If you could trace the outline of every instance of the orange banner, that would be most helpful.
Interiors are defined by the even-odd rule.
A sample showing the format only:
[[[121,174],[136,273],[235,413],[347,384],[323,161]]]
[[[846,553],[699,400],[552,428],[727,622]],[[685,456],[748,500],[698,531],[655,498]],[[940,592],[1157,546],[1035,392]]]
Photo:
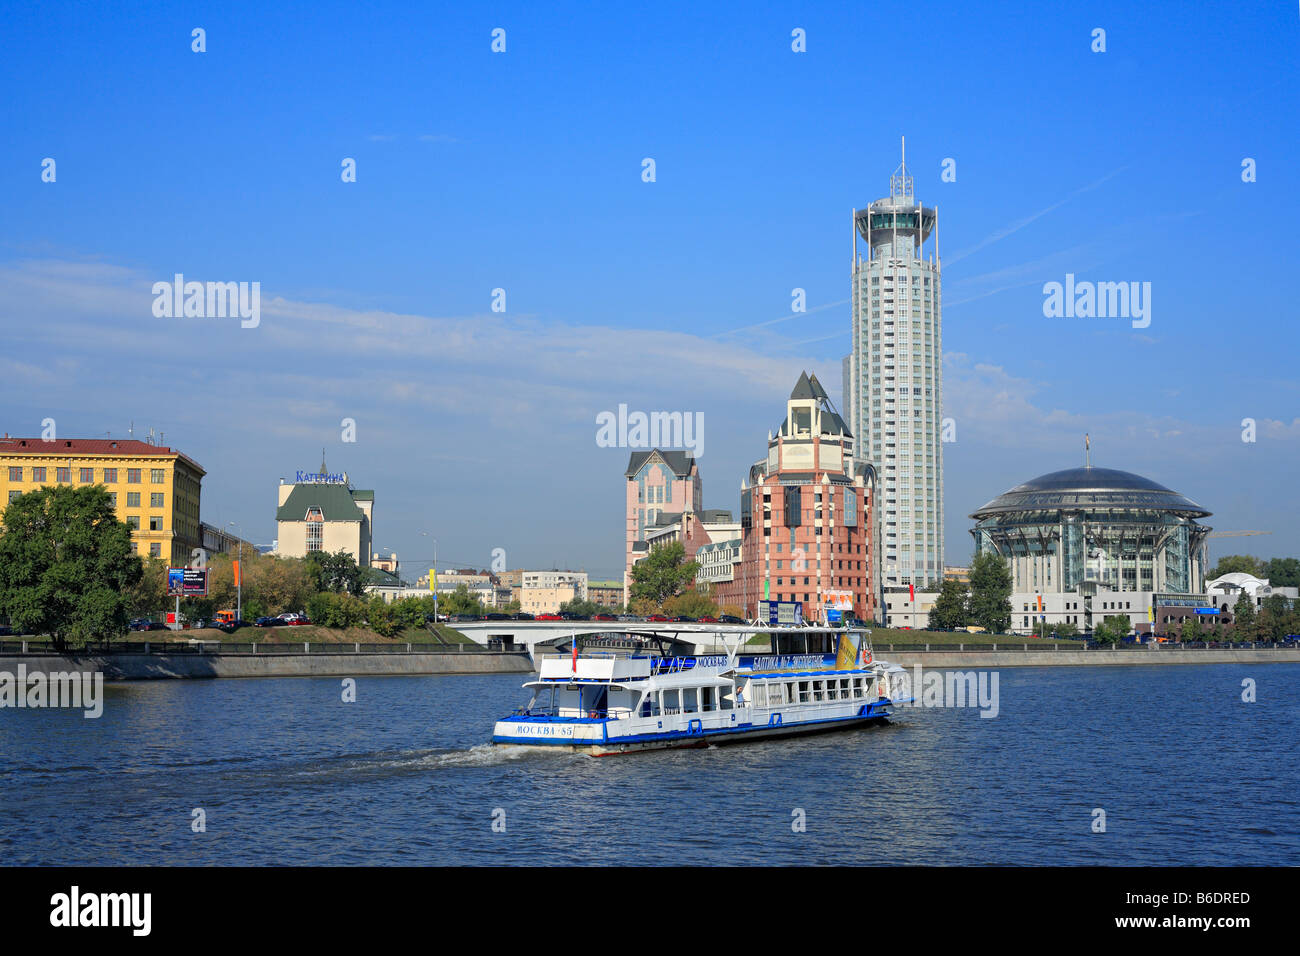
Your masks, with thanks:
[[[234,579],[234,584],[239,587],[240,584],[240,577],[241,575],[240,562],[237,560],[232,562]]]

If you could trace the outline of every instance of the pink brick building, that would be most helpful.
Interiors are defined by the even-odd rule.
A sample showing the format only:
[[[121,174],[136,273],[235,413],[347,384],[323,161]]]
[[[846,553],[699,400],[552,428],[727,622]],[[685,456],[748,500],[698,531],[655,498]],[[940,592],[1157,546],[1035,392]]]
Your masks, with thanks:
[[[877,547],[874,527],[876,474],[872,465],[853,459],[853,437],[816,378],[803,372],[787,403],[787,415],[774,436],[769,436],[767,456],[752,467],[741,491],[741,554],[731,579],[716,586],[716,602],[742,607],[747,618],[756,615],[758,602],[765,600],[799,601],[806,621],[821,620],[825,607],[833,603],[848,604],[857,618],[875,621],[879,604]]]
[[[625,604],[632,565],[648,552],[647,533],[679,519],[681,515],[702,511],[702,482],[698,466],[692,453],[682,450],[661,450],[656,448],[649,451],[633,451],[626,472],[626,559],[624,580]]]

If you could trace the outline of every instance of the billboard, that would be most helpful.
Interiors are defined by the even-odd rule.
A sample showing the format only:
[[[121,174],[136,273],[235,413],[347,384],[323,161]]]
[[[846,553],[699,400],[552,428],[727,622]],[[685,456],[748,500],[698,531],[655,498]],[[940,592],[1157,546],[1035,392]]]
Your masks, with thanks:
[[[854,596],[852,590],[825,590],[823,608],[841,611],[852,611],[854,606]]]
[[[206,596],[208,592],[207,569],[179,568],[167,568],[167,596]]]
[[[758,603],[758,619],[770,626],[797,626],[803,624],[802,609],[802,603],[790,601],[763,601]]]

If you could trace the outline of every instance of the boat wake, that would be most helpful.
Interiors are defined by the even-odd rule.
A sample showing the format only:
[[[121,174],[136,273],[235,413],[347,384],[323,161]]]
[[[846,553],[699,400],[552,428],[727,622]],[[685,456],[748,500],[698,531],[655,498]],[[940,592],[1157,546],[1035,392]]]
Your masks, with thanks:
[[[424,765],[438,767],[491,766],[524,760],[551,759],[558,757],[572,757],[579,756],[569,752],[560,752],[560,748],[540,748],[502,744],[485,743],[472,746],[467,750],[453,751],[428,755],[421,761]]]

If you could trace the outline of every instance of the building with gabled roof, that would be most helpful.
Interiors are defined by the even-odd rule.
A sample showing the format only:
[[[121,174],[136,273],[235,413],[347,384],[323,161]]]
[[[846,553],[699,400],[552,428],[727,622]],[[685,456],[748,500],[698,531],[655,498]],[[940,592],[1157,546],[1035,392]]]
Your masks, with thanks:
[[[626,500],[624,602],[628,600],[627,592],[632,565],[648,552],[647,536],[656,529],[660,529],[680,520],[680,515],[702,511],[702,480],[694,455],[688,450],[665,450],[656,448],[648,451],[632,451],[626,471]]]
[[[702,579],[714,584],[716,603],[740,607],[748,618],[756,615],[760,601],[780,601],[801,603],[804,620],[815,621],[835,616],[830,611],[871,621],[879,614],[878,549],[875,521],[876,470],[854,455],[854,438],[816,378],[803,372],[789,397],[786,415],[775,434],[769,433],[767,455],[750,468],[747,479],[741,482],[740,547],[713,548],[703,552]]]
[[[277,554],[292,557],[304,557],[315,552],[333,553],[342,550],[352,554],[360,567],[370,567],[372,551],[374,491],[353,489],[346,473],[334,476],[328,472],[323,458],[320,473],[298,473],[298,480],[291,483],[280,480],[276,517],[277,529]]]

